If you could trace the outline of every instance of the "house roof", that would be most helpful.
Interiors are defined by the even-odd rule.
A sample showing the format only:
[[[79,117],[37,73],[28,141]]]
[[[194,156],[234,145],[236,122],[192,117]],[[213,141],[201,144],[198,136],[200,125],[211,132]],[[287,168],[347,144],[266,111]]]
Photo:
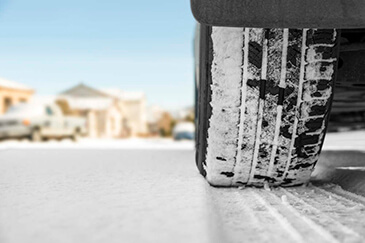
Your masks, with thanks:
[[[126,92],[119,89],[107,89],[99,90],[95,89],[83,84],[80,84],[63,92],[59,95],[59,99],[63,99],[67,101],[71,109],[84,110],[104,110],[112,106],[115,99],[118,99],[126,101],[136,101],[140,100],[144,98],[144,92]]]
[[[33,89],[23,84],[8,80],[1,78],[0,79],[0,87],[11,89],[22,90],[33,91]]]
[[[108,95],[96,89],[90,87],[81,83],[81,84],[78,85],[62,92],[61,95],[65,95],[73,97],[84,98],[90,97],[88,98],[104,97],[104,98],[108,97]]]
[[[59,95],[58,99],[63,99],[67,101],[71,109],[84,110],[104,110],[109,108],[113,103],[113,98],[106,94],[98,90],[83,84],[78,85],[73,87],[63,92]]]
[[[62,99],[66,100],[71,109],[82,110],[105,110],[112,106],[113,104],[113,99],[108,97],[102,98],[104,97],[99,97],[94,98],[90,97],[83,97],[81,98],[68,96],[66,95],[60,95],[58,99],[62,100]]]

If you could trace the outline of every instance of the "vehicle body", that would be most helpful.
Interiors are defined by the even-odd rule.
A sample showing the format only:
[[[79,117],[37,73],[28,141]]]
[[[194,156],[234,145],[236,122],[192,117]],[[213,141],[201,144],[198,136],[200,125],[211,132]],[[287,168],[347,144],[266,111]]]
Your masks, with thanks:
[[[189,122],[179,122],[181,123],[177,123],[173,129],[173,136],[174,140],[194,140],[195,136],[195,128],[193,123]]]
[[[28,137],[35,141],[40,141],[49,138],[60,138],[69,137],[76,139],[80,136],[86,133],[86,123],[85,119],[81,118],[64,116],[60,108],[55,104],[22,103],[11,107],[9,109],[4,115],[0,116],[0,139],[13,138],[17,138]]]
[[[210,184],[217,186],[234,186],[247,185],[262,186],[266,184],[291,186],[307,182],[318,159],[331,115],[337,123],[341,117],[356,113],[358,118],[365,120],[365,52],[365,2],[360,0],[348,1],[333,0],[271,1],[231,0],[191,0],[192,12],[199,22],[195,42],[196,116],[196,161],[201,174],[207,178]],[[232,96],[236,88],[229,87],[240,68],[242,73],[241,82],[246,88],[241,88],[241,95]],[[281,72],[281,79],[275,80],[267,72]],[[240,105],[234,104],[227,97],[242,99]],[[290,73],[293,67],[299,70],[295,77]],[[299,82],[299,86],[291,86],[292,82]],[[282,58],[281,65],[274,60]],[[298,93],[290,100],[294,91]],[[325,101],[323,106],[319,105],[320,101]],[[253,103],[254,111],[249,113]],[[231,122],[238,117],[238,123]],[[285,121],[287,129],[282,129]],[[292,55],[297,55],[293,62]],[[277,124],[269,131],[272,124]],[[285,138],[290,139],[284,143]],[[316,119],[317,124],[312,123]],[[250,140],[251,144],[245,141]]]
[[[281,0],[266,1],[268,0],[232,0],[228,1],[224,0],[191,0],[191,6],[193,14],[199,23],[212,26],[241,27],[270,28],[336,28],[340,29],[359,28],[364,28],[365,18],[364,14],[365,10],[365,3],[361,0],[351,0],[347,1],[337,0],[297,0],[293,1]]]

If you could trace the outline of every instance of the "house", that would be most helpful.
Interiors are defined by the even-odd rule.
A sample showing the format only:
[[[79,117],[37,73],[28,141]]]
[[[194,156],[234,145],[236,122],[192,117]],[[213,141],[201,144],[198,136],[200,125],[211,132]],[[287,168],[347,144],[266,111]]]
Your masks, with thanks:
[[[62,107],[64,112],[83,117],[87,119],[88,136],[93,137],[119,137],[123,136],[123,112],[115,99],[104,93],[83,84],[80,84],[61,93],[57,99],[57,103]]]
[[[83,84],[80,84],[63,92],[58,96],[57,101],[63,108],[64,112],[68,112],[73,115],[81,116],[86,118],[90,137],[126,137],[143,135],[147,133],[146,116],[145,105],[146,101],[144,93],[138,92],[125,92],[118,89],[114,89],[98,90]]]
[[[148,131],[147,126],[146,103],[146,98],[144,92],[129,92],[123,91],[119,89],[103,89],[102,91],[117,100],[119,105],[122,109],[124,113],[125,119],[125,124],[128,128],[129,136],[143,136],[147,135]]]
[[[1,78],[0,79],[0,114],[4,114],[10,106],[14,105],[20,102],[28,102],[34,93],[34,90],[25,85],[12,81]]]

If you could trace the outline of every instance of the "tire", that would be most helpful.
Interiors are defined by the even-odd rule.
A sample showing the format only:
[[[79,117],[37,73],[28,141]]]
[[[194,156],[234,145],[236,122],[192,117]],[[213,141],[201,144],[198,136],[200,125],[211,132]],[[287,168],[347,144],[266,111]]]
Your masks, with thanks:
[[[335,30],[305,29],[273,29],[210,27],[201,28],[200,56],[201,60],[200,71],[198,107],[198,134],[196,146],[196,161],[200,171],[212,186],[241,186],[245,185],[260,186],[267,184],[274,186],[292,186],[308,182],[320,154],[326,131],[332,102],[334,82],[336,76],[339,40],[340,33]]]
[[[44,138],[43,137],[40,129],[34,129],[31,134],[30,139],[31,137],[31,141],[36,142],[40,142],[44,140]]]

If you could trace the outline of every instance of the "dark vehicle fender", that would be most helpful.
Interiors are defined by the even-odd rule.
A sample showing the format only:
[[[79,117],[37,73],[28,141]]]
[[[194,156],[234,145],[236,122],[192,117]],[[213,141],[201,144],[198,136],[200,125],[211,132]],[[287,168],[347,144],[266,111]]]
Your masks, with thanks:
[[[216,26],[239,27],[274,28],[365,28],[365,0],[191,0],[191,6],[193,14],[197,21],[203,24]]]

